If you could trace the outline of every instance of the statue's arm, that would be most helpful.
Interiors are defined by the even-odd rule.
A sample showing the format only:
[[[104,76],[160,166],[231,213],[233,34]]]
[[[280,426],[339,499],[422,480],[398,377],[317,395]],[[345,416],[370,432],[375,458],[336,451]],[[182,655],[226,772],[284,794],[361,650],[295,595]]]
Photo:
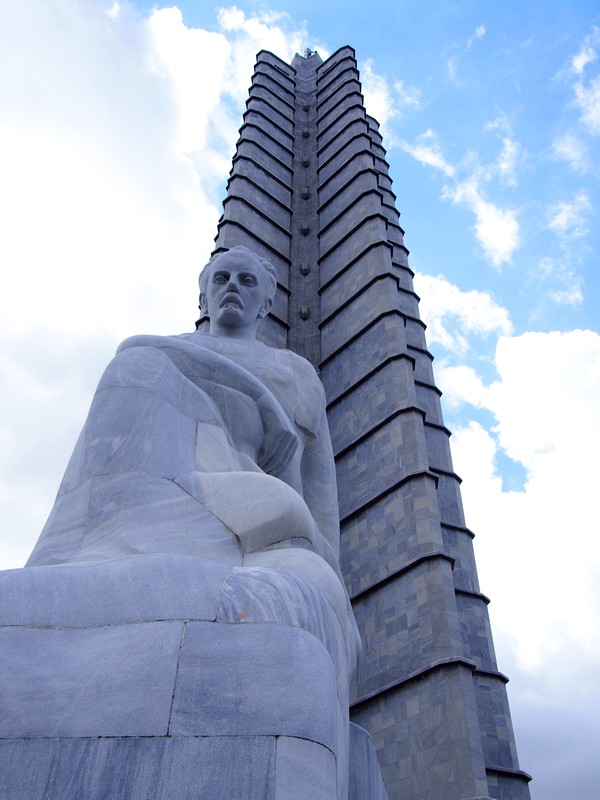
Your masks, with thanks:
[[[264,432],[263,446],[259,458],[259,466],[266,472],[284,480],[295,488],[299,488],[300,479],[288,474],[292,468],[294,455],[299,445],[298,437],[288,417],[278,400],[266,386],[246,369],[232,360],[198,343],[192,343],[176,336],[137,335],[127,339],[118,347],[117,354],[129,348],[148,347],[160,349],[188,380],[212,397],[215,386],[224,387],[246,395],[256,403],[262,421]]]

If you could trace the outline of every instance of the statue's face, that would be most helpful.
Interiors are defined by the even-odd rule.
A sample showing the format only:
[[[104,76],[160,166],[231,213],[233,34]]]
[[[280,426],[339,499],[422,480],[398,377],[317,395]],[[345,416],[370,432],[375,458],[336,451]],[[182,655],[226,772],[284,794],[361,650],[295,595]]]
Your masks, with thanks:
[[[247,253],[233,252],[222,253],[211,265],[203,302],[210,319],[211,332],[219,332],[225,335],[238,335],[244,333],[255,333],[257,324],[268,312],[271,304],[263,268],[257,260]]]

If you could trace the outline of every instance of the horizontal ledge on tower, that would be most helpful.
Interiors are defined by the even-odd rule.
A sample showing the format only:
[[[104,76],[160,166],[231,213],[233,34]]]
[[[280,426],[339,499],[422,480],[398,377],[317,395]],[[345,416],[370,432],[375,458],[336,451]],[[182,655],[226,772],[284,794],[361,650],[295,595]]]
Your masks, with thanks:
[[[476,665],[474,661],[461,656],[456,656],[443,659],[439,659],[424,667],[394,681],[392,681],[378,689],[368,693],[350,704],[350,711],[354,710],[360,706],[409,683],[424,677],[434,672],[450,667],[458,666],[467,668],[473,673],[476,669]]]
[[[396,353],[389,356],[379,363],[372,369],[367,372],[345,389],[341,390],[339,394],[331,398],[327,403],[327,410],[328,412],[346,397],[350,395],[353,391],[391,363],[395,361],[407,360],[411,364],[413,371],[415,364],[414,359],[405,353]]]
[[[455,592],[456,595],[461,595],[481,600],[487,605],[490,603],[490,599],[487,596],[480,592],[462,588],[456,587]]]
[[[356,601],[391,582],[397,577],[410,571],[425,562],[440,559],[448,561],[454,568],[455,559],[444,551],[436,550],[421,555],[409,561],[401,567],[370,585],[352,595],[350,599]]]
[[[440,522],[441,527],[468,535],[471,539],[475,539],[475,533],[465,526],[460,526],[452,523],[444,522],[442,519]]]
[[[414,480],[426,478],[434,481],[436,488],[438,484],[438,476],[427,470],[423,470],[417,472],[411,473],[378,492],[364,501],[359,503],[357,507],[340,516],[340,525],[355,517],[367,508],[408,483]]]
[[[528,782],[532,781],[532,776],[528,773],[520,769],[515,769],[493,765],[489,765],[485,764],[485,769],[487,773],[493,773],[522,779]]]
[[[456,480],[460,484],[462,483],[462,479],[455,472],[443,469],[438,467],[434,467],[430,465],[430,470],[437,475],[450,478]]]
[[[411,405],[395,410],[373,425],[366,430],[350,443],[343,447],[337,452],[334,453],[336,460],[359,445],[364,441],[368,439],[379,430],[395,419],[406,414],[418,414],[423,420],[426,414],[422,409]],[[432,468],[430,472],[434,472]]]

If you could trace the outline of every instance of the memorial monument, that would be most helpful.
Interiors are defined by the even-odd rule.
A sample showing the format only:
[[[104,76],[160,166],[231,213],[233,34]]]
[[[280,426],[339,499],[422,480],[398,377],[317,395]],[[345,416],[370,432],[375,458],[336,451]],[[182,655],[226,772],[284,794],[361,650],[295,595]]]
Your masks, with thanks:
[[[46,526],[25,568],[0,573],[1,676],[0,767],[6,798],[225,798],[255,800],[465,800],[469,798],[527,799],[527,775],[518,768],[503,675],[497,671],[484,596],[479,592],[469,530],[465,526],[440,408],[377,123],[365,114],[354,52],[345,46],[324,62],[310,50],[287,65],[269,52],[258,57],[213,255],[200,277],[200,318],[195,332],[171,336],[136,335],[122,343],[102,377]]]

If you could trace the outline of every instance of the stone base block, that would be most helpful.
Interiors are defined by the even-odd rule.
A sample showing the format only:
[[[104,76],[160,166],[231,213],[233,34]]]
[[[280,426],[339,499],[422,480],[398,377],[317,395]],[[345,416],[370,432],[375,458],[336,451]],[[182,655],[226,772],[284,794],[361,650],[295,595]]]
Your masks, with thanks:
[[[140,800],[147,797],[156,800],[307,800],[331,800],[336,797],[337,787],[335,758],[328,749],[313,742],[289,737],[262,736],[85,738],[0,741],[0,773],[2,777],[2,800],[32,800],[39,797],[48,800]]]

